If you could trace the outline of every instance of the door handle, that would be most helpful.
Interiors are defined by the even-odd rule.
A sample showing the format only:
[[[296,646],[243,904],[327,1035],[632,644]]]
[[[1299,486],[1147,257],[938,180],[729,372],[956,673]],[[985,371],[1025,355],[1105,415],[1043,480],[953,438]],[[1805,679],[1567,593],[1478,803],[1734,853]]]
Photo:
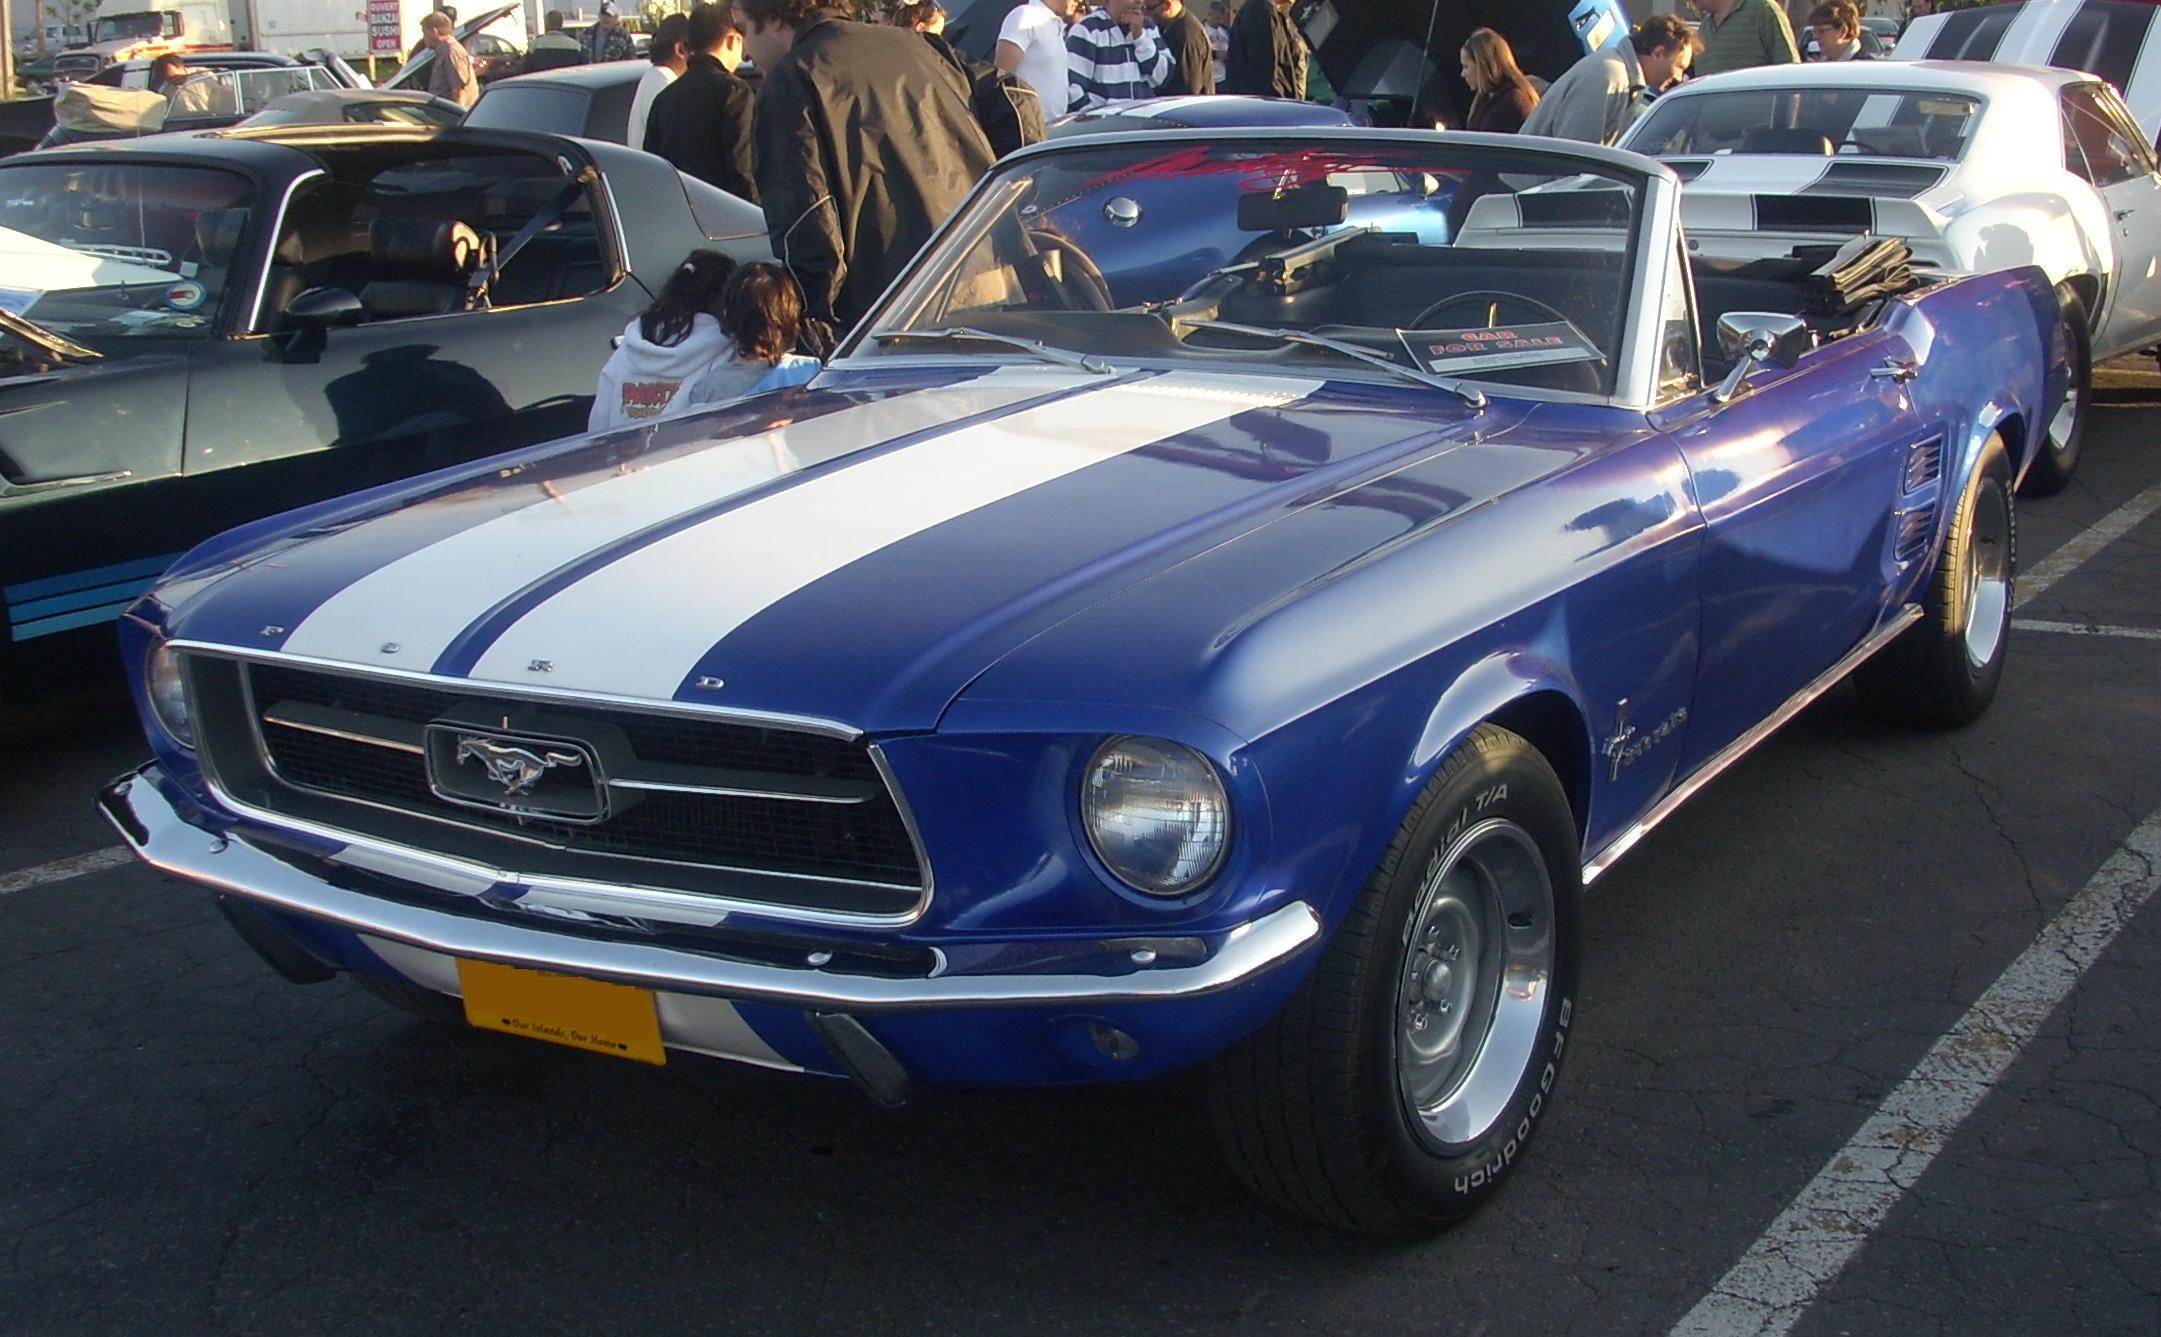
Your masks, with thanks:
[[[1889,359],[1881,365],[1871,369],[1871,378],[1889,380],[1902,385],[1915,379],[1919,373],[1919,364],[1912,360]]]
[[[2132,217],[2136,212],[2134,209],[2126,208],[2113,211],[2113,217],[2115,221],[2122,222]]]

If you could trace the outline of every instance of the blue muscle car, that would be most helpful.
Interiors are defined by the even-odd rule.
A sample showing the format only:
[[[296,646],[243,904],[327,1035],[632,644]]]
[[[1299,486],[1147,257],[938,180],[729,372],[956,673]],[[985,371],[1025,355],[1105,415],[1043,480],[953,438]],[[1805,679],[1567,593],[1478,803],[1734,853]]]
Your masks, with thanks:
[[[1463,1216],[1505,1178],[1548,1109],[1579,989],[1578,892],[1668,813],[1817,694],[1850,673],[1888,714],[1953,726],[1984,710],[2002,673],[2013,572],[2012,492],[2068,382],[2054,294],[2037,270],[1915,285],[1890,242],[1724,272],[1690,265],[1672,172],[1634,154],[1515,138],[1318,128],[1111,135],[1036,146],[1002,162],[813,385],[665,423],[535,447],[261,522],[196,548],[124,620],[124,649],[156,759],[103,794],[103,811],[149,863],[209,887],[241,937],[295,982],[352,976],[407,1009],[655,1064],[689,1052],[848,1078],[889,1103],[925,1083],[982,1086],[1132,1079],[1204,1063],[1225,1151],[1248,1184],[1289,1208],[1357,1230],[1415,1234]],[[1146,182],[1225,182],[1152,209]]]

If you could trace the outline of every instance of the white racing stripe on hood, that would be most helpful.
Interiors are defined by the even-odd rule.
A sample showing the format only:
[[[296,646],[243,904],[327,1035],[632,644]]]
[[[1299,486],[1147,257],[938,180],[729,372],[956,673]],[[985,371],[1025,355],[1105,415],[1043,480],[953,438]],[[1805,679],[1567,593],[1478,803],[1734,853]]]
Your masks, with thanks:
[[[711,647],[760,612],[851,562],[952,519],[1108,459],[1253,409],[1285,405],[1314,393],[1320,382],[1287,378],[1171,375],[1052,403],[864,460],[655,542],[570,587],[514,623],[474,666],[472,678],[531,683],[535,660],[553,664],[546,681],[570,688],[668,700]]]
[[[912,393],[842,409],[769,432],[672,456],[648,467],[626,466],[616,477],[547,494],[536,488],[534,504],[440,539],[376,569],[330,597],[295,627],[282,649],[290,653],[425,672],[467,626],[538,577],[696,506],[710,504],[798,470],[903,434],[934,428],[960,414],[994,410],[1072,382],[1070,375],[1017,367],[944,389]]]

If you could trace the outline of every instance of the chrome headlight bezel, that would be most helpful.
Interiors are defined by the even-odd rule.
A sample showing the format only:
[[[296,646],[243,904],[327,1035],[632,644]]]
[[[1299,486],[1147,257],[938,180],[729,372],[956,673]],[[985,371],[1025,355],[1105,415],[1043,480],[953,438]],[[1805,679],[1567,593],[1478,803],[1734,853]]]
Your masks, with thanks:
[[[1123,885],[1152,899],[1175,900],[1189,897],[1207,887],[1227,861],[1233,834],[1228,787],[1211,760],[1191,747],[1165,739],[1121,734],[1098,746],[1082,772],[1079,796],[1080,825],[1097,860]]]
[[[195,747],[193,722],[180,655],[169,642],[161,638],[155,641],[145,659],[143,680],[144,696],[159,727],[178,744],[191,750]]]

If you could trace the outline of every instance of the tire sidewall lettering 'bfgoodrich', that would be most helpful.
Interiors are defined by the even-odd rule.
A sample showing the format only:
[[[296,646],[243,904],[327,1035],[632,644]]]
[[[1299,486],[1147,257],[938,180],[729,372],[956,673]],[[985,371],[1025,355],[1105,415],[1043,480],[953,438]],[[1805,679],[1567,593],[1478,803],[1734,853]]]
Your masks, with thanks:
[[[1269,1026],[1215,1064],[1210,1089],[1217,1129],[1231,1166],[1252,1189],[1300,1214],[1367,1233],[1415,1237],[1465,1217],[1511,1176],[1548,1112],[1570,1037],[1579,958],[1576,927],[1581,865],[1574,817],[1553,769],[1528,741],[1489,724],[1473,731],[1435,772],[1303,985]],[[1550,975],[1526,995],[1538,1009],[1535,1032],[1515,1071],[1508,1060],[1496,1071],[1508,1094],[1478,1132],[1457,1143],[1436,1142],[1399,1083],[1398,1042],[1403,976],[1436,873],[1478,842],[1499,836],[1537,857],[1552,891],[1544,930],[1550,937]]]

